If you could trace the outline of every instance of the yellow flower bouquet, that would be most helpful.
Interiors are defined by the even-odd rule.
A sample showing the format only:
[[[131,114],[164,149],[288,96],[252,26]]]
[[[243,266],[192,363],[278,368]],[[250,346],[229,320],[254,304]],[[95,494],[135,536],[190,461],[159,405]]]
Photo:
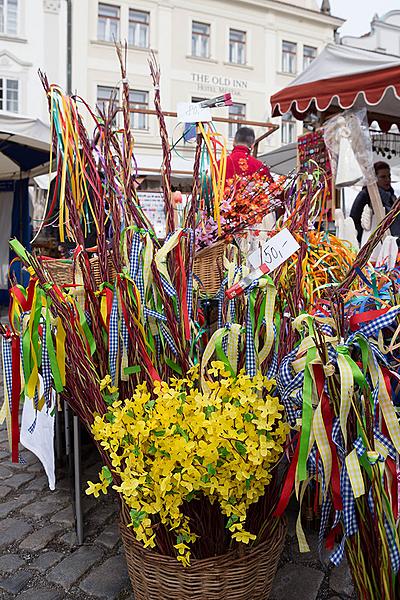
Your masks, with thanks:
[[[230,373],[222,362],[214,361],[208,372],[209,379],[201,385],[198,367],[194,367],[182,378],[173,378],[168,382],[155,382],[151,391],[145,382],[137,386],[131,398],[123,401],[107,379],[102,384],[102,393],[110,408],[104,416],[96,415],[91,432],[107,454],[112,468],[102,467],[99,483],[88,482],[87,494],[106,493],[110,484],[118,492],[130,512],[131,522],[136,539],[146,547],[155,548],[162,554],[175,555],[184,566],[190,565],[190,556],[201,557],[224,552],[234,545],[256,543],[266,526],[262,509],[252,520],[248,510],[264,497],[272,476],[272,470],[282,455],[289,426],[283,421],[283,407],[273,394],[274,384],[260,373],[251,378],[241,371],[237,376]]]

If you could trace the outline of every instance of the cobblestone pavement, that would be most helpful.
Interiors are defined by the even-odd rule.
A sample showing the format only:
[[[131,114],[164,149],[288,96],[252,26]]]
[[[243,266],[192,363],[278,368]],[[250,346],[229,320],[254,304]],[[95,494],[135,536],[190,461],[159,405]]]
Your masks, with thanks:
[[[72,499],[69,481],[59,468],[56,492],[49,491],[46,478],[41,465],[32,453],[22,450],[26,464],[13,465],[10,460],[6,431],[0,427],[0,598],[6,600],[60,600],[67,598],[78,600],[101,599],[133,600],[117,525],[118,502],[111,496],[103,496],[97,500],[92,497],[83,497],[85,542],[81,547],[76,544]],[[351,580],[345,565],[336,570],[324,567],[318,559],[316,548],[317,534],[308,535],[311,553],[300,555],[297,548],[294,532],[294,515],[290,515],[287,542],[280,563],[270,600],[286,600],[294,591],[297,600],[350,599],[352,592]],[[83,481],[96,479],[98,467],[96,456],[92,450],[84,460]]]

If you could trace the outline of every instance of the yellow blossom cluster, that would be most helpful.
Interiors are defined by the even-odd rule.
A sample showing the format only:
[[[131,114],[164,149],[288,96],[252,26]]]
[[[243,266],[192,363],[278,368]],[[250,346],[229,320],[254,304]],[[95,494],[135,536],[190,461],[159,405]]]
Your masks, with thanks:
[[[213,502],[218,502],[233,539],[246,544],[257,537],[245,530],[246,513],[249,506],[261,497],[271,479],[271,469],[283,453],[283,447],[289,428],[283,420],[283,408],[278,399],[270,394],[275,384],[260,373],[251,378],[243,372],[236,376],[227,371],[223,363],[216,360],[208,371],[208,392],[201,391],[198,368],[194,367],[183,378],[173,378],[168,382],[155,382],[153,390],[149,391],[145,383],[138,385],[131,399],[121,401],[107,381],[102,387],[109,390],[109,412],[103,416],[96,415],[92,428],[93,434],[109,455],[113,470],[103,467],[99,483],[89,482],[87,493],[105,493],[112,480],[119,482],[114,487],[129,507],[136,538],[147,547],[155,547],[155,523],[160,522],[176,535],[177,558],[186,566],[190,562],[190,546],[197,537],[190,531],[188,519],[182,512],[182,504],[203,494]]]

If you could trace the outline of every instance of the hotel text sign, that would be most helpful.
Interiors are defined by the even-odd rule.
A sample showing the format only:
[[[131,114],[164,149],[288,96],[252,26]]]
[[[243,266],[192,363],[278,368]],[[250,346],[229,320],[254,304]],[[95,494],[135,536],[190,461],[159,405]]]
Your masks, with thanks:
[[[206,92],[216,94],[230,92],[235,95],[241,96],[241,90],[247,89],[248,83],[246,80],[237,79],[221,75],[214,75],[194,72],[190,74],[192,82],[196,84],[196,92]]]

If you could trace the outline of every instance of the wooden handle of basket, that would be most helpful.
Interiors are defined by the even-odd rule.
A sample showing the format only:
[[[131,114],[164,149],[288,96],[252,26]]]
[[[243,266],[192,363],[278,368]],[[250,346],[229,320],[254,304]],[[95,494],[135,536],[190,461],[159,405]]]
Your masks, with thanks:
[[[377,224],[379,225],[385,217],[386,214],[379,191],[378,186],[376,182],[373,183],[369,184],[368,183],[367,187],[369,195],[371,201],[372,209],[375,215],[377,220]],[[387,231],[383,235],[383,239],[391,232]]]

